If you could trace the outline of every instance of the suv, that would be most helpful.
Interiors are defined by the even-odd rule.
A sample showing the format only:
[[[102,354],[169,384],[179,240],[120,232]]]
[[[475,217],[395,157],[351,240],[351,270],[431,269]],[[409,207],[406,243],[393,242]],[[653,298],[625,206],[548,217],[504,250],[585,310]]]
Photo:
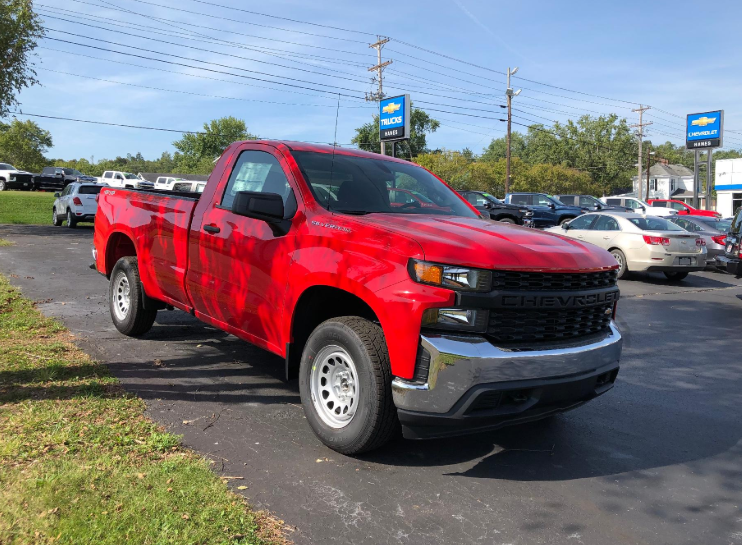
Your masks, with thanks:
[[[633,212],[633,210],[627,207],[605,204],[595,197],[590,195],[569,194],[571,195],[555,195],[560,201],[567,205],[571,205],[578,206],[587,211],[602,211],[625,212]]]
[[[498,221],[521,225],[532,226],[534,216],[534,212],[529,208],[505,203],[488,193],[480,191],[466,191],[458,191],[464,198],[486,217]]]
[[[609,205],[625,207],[631,209],[632,212],[637,213],[654,216],[668,216],[678,214],[677,210],[667,207],[655,206],[651,206],[645,201],[632,197],[605,197],[601,200]]]
[[[155,189],[155,184],[149,181],[143,179],[134,174],[120,171],[104,171],[101,181],[111,187],[130,189]]]
[[[97,197],[103,187],[104,186],[90,183],[83,183],[73,182],[66,187],[62,193],[55,193],[56,200],[53,205],[53,209],[52,222],[54,226],[61,226],[64,220],[67,222],[67,227],[74,228],[80,222],[93,222],[97,211]]]
[[[705,216],[717,218],[721,218],[721,214],[714,211],[697,209],[679,200],[669,199],[671,200],[659,199],[651,199],[647,202],[654,207],[668,207],[677,211],[679,215]]]
[[[742,254],[741,250],[742,242],[742,208],[738,208],[732,222],[731,228],[726,238],[726,244],[724,254],[716,257],[717,267],[724,269],[729,273],[733,274],[738,278],[742,277]]]
[[[535,216],[538,212],[538,217],[534,216],[534,227],[550,227],[558,224],[559,225],[584,213],[582,208],[575,206],[569,206],[563,203],[557,198],[541,193],[512,193],[505,196],[506,203],[532,207]]]
[[[63,190],[69,184],[73,182],[89,182],[94,183],[98,180],[94,177],[85,175],[75,169],[69,168],[51,166],[43,168],[41,173],[35,176],[34,181],[35,188],[38,190]]]

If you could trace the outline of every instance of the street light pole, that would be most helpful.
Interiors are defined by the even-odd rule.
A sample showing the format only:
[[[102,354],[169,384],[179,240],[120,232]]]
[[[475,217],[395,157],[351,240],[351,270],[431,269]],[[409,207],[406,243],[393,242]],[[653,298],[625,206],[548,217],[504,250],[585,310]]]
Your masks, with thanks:
[[[649,200],[650,182],[650,156],[656,154],[653,151],[648,151],[647,155],[646,178],[646,199]],[[651,144],[648,144],[650,150],[651,150]],[[670,197],[668,194],[668,198]]]
[[[512,113],[512,97],[519,95],[522,90],[515,91],[511,88],[510,81],[511,76],[518,72],[518,67],[513,68],[512,71],[508,66],[507,77],[507,87],[506,91],[507,107],[507,124],[506,147],[506,167],[505,190],[505,196],[509,193],[510,188],[511,168],[511,135]]]

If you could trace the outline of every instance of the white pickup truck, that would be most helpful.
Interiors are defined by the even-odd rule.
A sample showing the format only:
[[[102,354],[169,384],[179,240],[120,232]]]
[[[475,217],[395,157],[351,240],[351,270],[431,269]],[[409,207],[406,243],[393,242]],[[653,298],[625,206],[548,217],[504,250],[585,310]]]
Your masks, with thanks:
[[[100,179],[101,182],[106,184],[111,187],[119,188],[140,189],[154,189],[154,184],[135,175],[135,174],[119,171],[105,171]]]
[[[605,197],[601,200],[606,204],[612,206],[619,206],[632,209],[634,212],[646,215],[662,217],[676,215],[678,211],[668,207],[659,207],[653,206],[643,200],[633,197]]]

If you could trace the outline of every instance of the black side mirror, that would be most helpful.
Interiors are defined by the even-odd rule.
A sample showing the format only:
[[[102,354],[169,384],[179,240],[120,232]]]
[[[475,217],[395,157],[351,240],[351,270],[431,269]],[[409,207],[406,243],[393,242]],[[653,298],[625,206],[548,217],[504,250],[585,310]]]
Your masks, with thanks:
[[[61,193],[57,192],[55,194],[54,192],[54,197],[57,198],[59,198],[61,195]]]
[[[561,228],[564,230],[569,230],[569,223],[567,222],[563,223],[562,222]]]
[[[555,209],[556,207],[555,203],[551,202],[547,205],[552,209]]]
[[[236,194],[232,206],[232,212],[239,215],[265,221],[269,223],[277,223],[283,221],[284,217],[284,206],[282,197],[278,194],[246,191],[241,191]]]
[[[494,207],[493,203],[489,202],[485,202],[484,204],[484,208],[489,209],[495,208]]]
[[[601,204],[595,203],[593,207],[596,210],[601,210],[602,208]]]

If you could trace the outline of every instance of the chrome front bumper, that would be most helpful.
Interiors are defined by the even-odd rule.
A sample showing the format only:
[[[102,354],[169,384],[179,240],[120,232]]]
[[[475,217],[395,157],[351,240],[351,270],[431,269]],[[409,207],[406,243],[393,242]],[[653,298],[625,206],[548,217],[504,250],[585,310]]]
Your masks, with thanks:
[[[544,348],[533,350],[511,350],[495,347],[483,337],[451,334],[421,336],[421,347],[428,351],[431,357],[427,383],[421,384],[397,378],[392,381],[393,399],[397,408],[403,411],[443,416],[457,410],[456,405],[473,388],[485,385],[497,388],[498,383],[512,385],[538,383],[570,383],[570,376],[577,382],[587,376],[598,375],[618,368],[622,345],[622,336],[612,322],[609,331],[588,339],[580,339],[570,344],[562,344],[552,349]]]

